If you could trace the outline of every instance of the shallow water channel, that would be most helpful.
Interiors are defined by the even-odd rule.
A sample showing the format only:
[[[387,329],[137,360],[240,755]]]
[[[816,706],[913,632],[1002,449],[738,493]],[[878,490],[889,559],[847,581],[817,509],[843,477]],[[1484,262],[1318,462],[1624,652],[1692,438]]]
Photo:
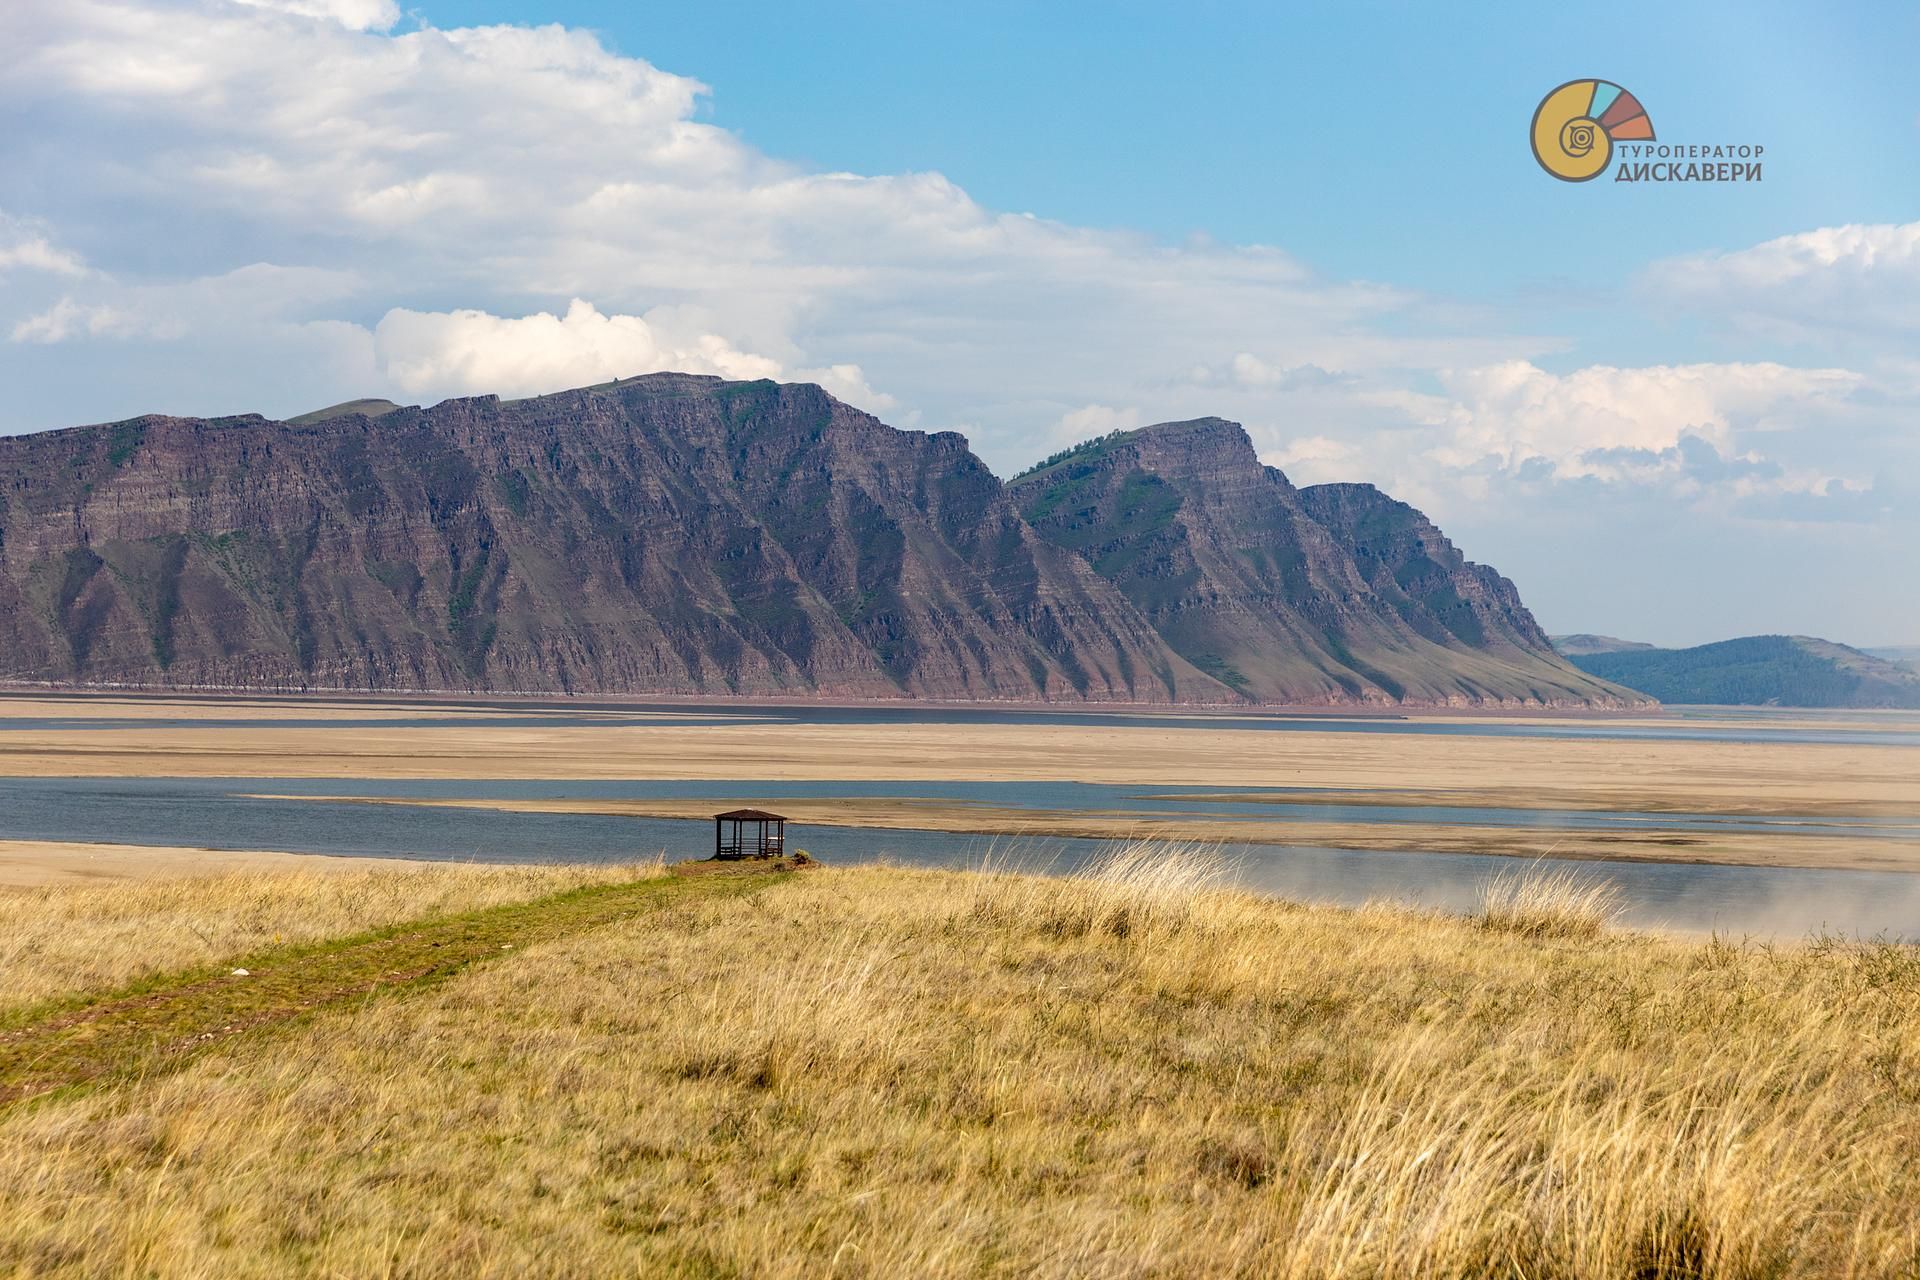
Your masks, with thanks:
[[[1694,815],[1219,801],[1202,788],[1107,786],[1058,783],[828,783],[716,781],[335,780],[270,778],[192,779],[0,779],[0,838],[207,847],[488,862],[600,862],[705,855],[712,827],[700,821],[250,797],[254,795],[512,799],[545,798],[712,799],[718,808],[744,800],[775,804],[775,798],[920,797],[1022,809],[1136,811],[1157,824],[1192,817],[1530,825],[1606,830],[1638,825],[1677,829],[1763,830],[1783,821],[1867,839],[1916,835],[1914,819],[1754,819]],[[1584,860],[1579,869],[1619,887],[1627,924],[1790,939],[1820,932],[1920,940],[1920,876],[1900,873]],[[1353,905],[1382,898],[1456,911],[1472,907],[1488,877],[1523,865],[1511,858],[1445,853],[1366,852],[1293,845],[1247,844],[1225,848],[1240,883],[1283,897]],[[1052,871],[1070,871],[1108,846],[1103,840],[1016,837],[791,824],[788,843],[839,865],[885,858],[909,866],[974,867],[987,858]]]

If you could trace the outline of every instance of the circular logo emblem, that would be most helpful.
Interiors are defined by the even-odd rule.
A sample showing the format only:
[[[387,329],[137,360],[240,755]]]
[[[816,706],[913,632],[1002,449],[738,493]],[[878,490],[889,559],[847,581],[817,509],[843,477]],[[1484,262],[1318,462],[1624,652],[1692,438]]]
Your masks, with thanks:
[[[1530,141],[1536,161],[1552,176],[1568,182],[1585,182],[1601,174],[1611,161],[1614,140],[1652,141],[1655,137],[1649,116],[1634,96],[1612,81],[1585,79],[1565,83],[1547,94],[1534,112]]]

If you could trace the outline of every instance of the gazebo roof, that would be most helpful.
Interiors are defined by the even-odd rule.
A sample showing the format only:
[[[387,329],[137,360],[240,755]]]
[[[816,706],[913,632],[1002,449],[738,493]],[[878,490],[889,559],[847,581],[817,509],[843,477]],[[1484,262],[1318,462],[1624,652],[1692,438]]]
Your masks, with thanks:
[[[746,808],[722,813],[714,815],[716,820],[769,821],[786,821],[785,816],[757,809]]]

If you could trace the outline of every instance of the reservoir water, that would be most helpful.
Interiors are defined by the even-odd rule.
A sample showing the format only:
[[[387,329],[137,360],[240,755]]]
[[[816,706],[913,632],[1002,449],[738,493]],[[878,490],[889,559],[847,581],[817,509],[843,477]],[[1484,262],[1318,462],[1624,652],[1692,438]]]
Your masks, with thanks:
[[[1493,715],[1453,718],[1372,713],[1161,712],[932,707],[917,704],[848,706],[651,703],[524,699],[448,701],[420,704],[420,714],[355,717],[349,711],[309,717],[280,713],[270,719],[275,728],[390,728],[463,726],[509,728],[609,727],[614,725],[723,724],[752,720],[775,724],[846,725],[945,724],[1042,725],[1282,732],[1393,734],[1549,739],[1920,746],[1920,713],[1669,706],[1662,714],[1624,718],[1508,719]],[[0,717],[0,731],[162,728],[259,728],[266,722],[236,710],[223,714],[220,699],[208,699],[177,715],[146,717],[31,716]],[[129,700],[166,701],[159,695],[123,695]]]
[[[1290,815],[1368,822],[1445,819],[1462,823],[1677,827],[1710,822],[1728,830],[1779,822],[1816,823],[1815,830],[1864,838],[1913,838],[1920,823],[1910,819],[1754,819],[1685,815],[1321,804],[1301,805],[1212,800],[1204,788],[1143,788],[1062,783],[999,784],[623,781],[18,778],[0,780],[0,838],[280,850],[349,856],[395,856],[464,861],[613,862],[703,855],[712,839],[707,822],[255,797],[386,796],[412,798],[711,798],[717,803],[755,797],[914,796],[1019,808],[1135,811],[1159,823],[1189,815],[1284,820]],[[1623,897],[1627,924],[1789,939],[1821,933],[1920,940],[1920,874],[1586,860],[1580,870],[1616,884]],[[1489,876],[1518,868],[1515,859],[1464,854],[1363,852],[1291,845],[1228,845],[1225,851],[1241,884],[1279,896],[1352,905],[1384,899],[1449,910],[1469,910]],[[988,857],[1048,870],[1071,870],[1107,847],[1107,842],[795,825],[788,841],[838,865],[885,859],[911,866],[972,868]]]

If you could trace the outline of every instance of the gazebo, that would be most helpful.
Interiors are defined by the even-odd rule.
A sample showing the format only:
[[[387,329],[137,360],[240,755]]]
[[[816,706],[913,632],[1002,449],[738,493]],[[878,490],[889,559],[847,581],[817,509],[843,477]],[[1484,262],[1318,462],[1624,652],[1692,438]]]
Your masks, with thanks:
[[[750,808],[715,814],[715,859],[774,858],[783,856],[785,816]],[[750,837],[743,835],[748,826],[754,827],[755,834]]]

